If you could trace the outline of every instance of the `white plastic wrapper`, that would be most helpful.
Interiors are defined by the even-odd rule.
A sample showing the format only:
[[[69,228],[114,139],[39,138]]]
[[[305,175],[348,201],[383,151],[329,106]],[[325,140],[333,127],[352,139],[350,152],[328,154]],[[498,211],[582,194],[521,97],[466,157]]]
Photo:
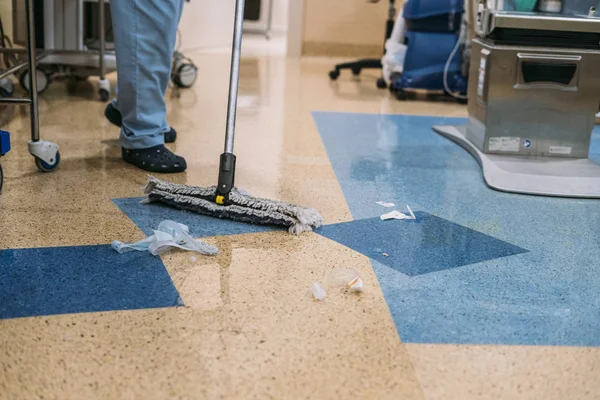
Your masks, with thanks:
[[[121,254],[133,251],[147,251],[155,256],[175,248],[191,251],[206,255],[215,255],[219,252],[216,247],[195,239],[189,235],[189,228],[185,225],[172,221],[167,220],[160,223],[157,229],[152,236],[134,243],[128,244],[116,240],[112,242],[111,247],[116,251]]]
[[[320,300],[324,300],[326,296],[326,289],[333,287],[347,287],[353,292],[362,292],[364,288],[364,283],[358,272],[352,268],[335,268],[328,276],[324,284],[325,288],[318,282],[313,282],[311,285],[311,291],[315,299]]]
[[[416,220],[416,217],[410,207],[410,206],[407,205],[407,210],[408,208],[409,215],[406,214],[396,210],[390,212],[382,215],[380,217],[381,220],[389,220],[393,219],[400,220]]]

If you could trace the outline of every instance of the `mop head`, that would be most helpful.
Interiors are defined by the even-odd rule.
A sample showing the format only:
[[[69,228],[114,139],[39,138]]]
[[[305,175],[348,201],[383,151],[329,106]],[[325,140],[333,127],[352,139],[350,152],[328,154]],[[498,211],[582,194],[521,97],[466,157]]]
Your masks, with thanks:
[[[317,210],[310,208],[306,208],[282,202],[253,197],[236,188],[231,191],[228,205],[220,205],[215,203],[216,187],[197,187],[171,183],[150,176],[144,191],[148,196],[147,202],[159,202],[176,208],[210,216],[250,223],[268,225],[278,225],[288,227],[289,233],[298,234],[322,227],[323,219]]]

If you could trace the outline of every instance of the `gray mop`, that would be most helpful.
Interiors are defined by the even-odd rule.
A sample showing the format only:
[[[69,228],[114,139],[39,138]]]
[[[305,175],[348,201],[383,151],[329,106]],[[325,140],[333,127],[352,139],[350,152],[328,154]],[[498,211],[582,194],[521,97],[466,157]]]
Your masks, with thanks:
[[[150,176],[145,192],[148,196],[147,202],[158,202],[181,209],[220,218],[225,218],[244,222],[269,225],[279,225],[288,227],[290,233],[297,234],[319,228],[323,223],[323,218],[316,209],[306,208],[282,202],[253,197],[234,187],[236,161],[236,157],[233,153],[239,78],[244,10],[245,0],[236,0],[236,8],[230,78],[229,96],[225,143],[225,151],[221,156],[218,182],[217,186],[205,188],[170,183]]]

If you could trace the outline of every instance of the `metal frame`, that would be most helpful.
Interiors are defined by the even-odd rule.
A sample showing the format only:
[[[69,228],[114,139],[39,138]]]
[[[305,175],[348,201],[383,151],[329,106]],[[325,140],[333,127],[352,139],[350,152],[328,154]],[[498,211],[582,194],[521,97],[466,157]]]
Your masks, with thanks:
[[[35,23],[35,14],[33,0],[25,0],[27,33],[27,49],[2,49],[0,53],[9,54],[20,54],[27,53],[27,62],[23,62],[0,74],[0,79],[19,72],[26,67],[29,71],[29,98],[0,98],[0,103],[11,104],[30,104],[30,120],[31,140],[29,144],[29,151],[36,158],[36,162],[41,161],[45,162],[41,169],[45,171],[52,170],[57,167],[60,160],[57,145],[49,142],[40,141],[39,115],[37,81],[37,67],[40,60],[53,54],[80,53],[82,51],[44,51],[37,54]],[[98,0],[99,5],[98,22],[100,47],[99,51],[89,51],[99,56],[99,72],[101,82],[105,80],[105,35],[104,0]]]
[[[17,104],[30,104],[30,116],[31,138],[32,142],[39,142],[39,119],[38,106],[37,77],[34,71],[37,71],[37,62],[43,57],[47,56],[47,53],[40,56],[36,56],[35,39],[35,19],[34,8],[31,0],[25,0],[27,28],[27,53],[28,61],[20,64],[0,74],[0,79],[18,72],[26,66],[29,70],[29,98],[0,98],[0,103]]]

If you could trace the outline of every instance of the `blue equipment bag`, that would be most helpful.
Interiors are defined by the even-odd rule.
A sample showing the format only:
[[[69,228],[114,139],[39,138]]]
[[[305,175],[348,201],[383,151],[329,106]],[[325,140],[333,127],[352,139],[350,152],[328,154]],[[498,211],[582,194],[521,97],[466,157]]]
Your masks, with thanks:
[[[404,6],[403,16],[406,26],[405,42],[407,49],[402,73],[394,76],[391,80],[390,89],[399,98],[405,98],[404,90],[419,89],[431,91],[447,91],[444,84],[444,71],[448,60],[459,40],[459,34],[464,6],[462,0],[408,0]],[[451,92],[465,94],[467,90],[467,79],[461,75],[461,51],[459,47],[450,62],[447,72],[447,85]]]

